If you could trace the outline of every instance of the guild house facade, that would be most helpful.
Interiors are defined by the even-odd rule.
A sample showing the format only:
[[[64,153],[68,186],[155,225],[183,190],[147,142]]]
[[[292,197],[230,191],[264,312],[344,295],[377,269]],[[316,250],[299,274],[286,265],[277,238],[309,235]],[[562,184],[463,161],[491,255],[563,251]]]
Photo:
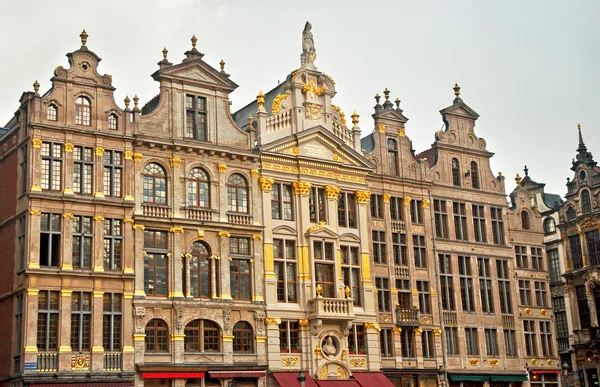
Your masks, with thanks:
[[[68,54],[69,68],[57,67],[44,93],[36,80],[33,91],[22,94],[19,109],[0,134],[0,170],[1,176],[0,237],[3,259],[0,308],[6,319],[0,361],[4,385],[43,387],[51,385],[154,386],[355,386],[558,387],[560,368],[549,291],[541,216],[528,191],[517,185],[507,205],[504,176],[491,173],[488,144],[474,133],[478,114],[463,101],[456,85],[452,105],[441,110],[444,128],[436,133],[431,148],[418,154],[412,148],[407,117],[387,89],[376,100],[372,122],[362,131],[356,112],[349,117],[332,101],[336,94],[334,78],[318,70],[311,24],[307,23],[302,35],[301,63],[284,81],[235,113],[230,113],[229,94],[237,88],[220,62],[220,71],[204,61],[193,36],[192,45],[179,65],[169,62],[166,48],[153,78],[159,85],[159,94],[140,107],[137,96],[116,104],[112,76],[98,73],[100,58],[87,47],[87,33],[81,32],[81,48]]]

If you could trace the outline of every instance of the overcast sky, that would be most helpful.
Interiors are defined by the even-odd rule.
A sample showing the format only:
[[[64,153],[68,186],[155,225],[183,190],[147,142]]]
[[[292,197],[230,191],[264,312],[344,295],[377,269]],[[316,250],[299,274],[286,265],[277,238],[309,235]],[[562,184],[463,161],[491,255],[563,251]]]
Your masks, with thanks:
[[[452,103],[454,82],[460,83],[462,99],[480,115],[475,131],[478,136],[486,139],[489,150],[496,153],[492,161],[493,172],[502,171],[509,179],[507,189],[512,191],[514,175],[527,165],[534,180],[547,183],[547,191],[564,195],[566,178],[573,175],[569,169],[577,147],[577,122],[581,123],[587,147],[600,162],[599,114],[600,66],[600,1],[510,0],[500,1],[348,1],[250,1],[246,0],[90,1],[64,0],[60,3],[45,1],[14,1],[4,4],[0,26],[3,84],[0,96],[0,126],[7,123],[16,109],[21,92],[32,90],[32,82],[39,79],[42,93],[48,89],[54,68],[59,65],[69,66],[65,54],[80,47],[80,31],[85,28],[89,35],[87,46],[103,59],[99,72],[112,74],[118,102],[137,93],[141,106],[158,92],[158,85],[149,77],[157,68],[163,46],[168,48],[170,62],[180,63],[194,33],[198,38],[197,48],[205,54],[204,60],[216,68],[222,58],[226,63],[226,70],[240,87],[231,96],[235,110],[244,106],[261,90],[268,91],[300,65],[301,33],[306,21],[310,21],[318,54],[316,66],[335,80],[337,94],[333,101],[349,116],[354,109],[361,116],[360,123],[364,136],[373,130],[371,115],[375,94],[389,87],[392,99],[399,97],[408,121],[407,132],[417,153],[429,147],[442,124],[439,111]]]

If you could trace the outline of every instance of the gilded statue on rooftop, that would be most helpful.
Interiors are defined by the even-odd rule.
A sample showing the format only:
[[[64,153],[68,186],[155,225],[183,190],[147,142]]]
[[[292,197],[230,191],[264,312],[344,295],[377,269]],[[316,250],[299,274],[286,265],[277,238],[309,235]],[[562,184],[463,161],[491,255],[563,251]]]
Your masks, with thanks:
[[[313,65],[316,58],[316,50],[314,44],[313,35],[311,31],[312,26],[311,26],[310,22],[306,22],[305,27],[302,34],[302,48],[303,50],[301,56],[301,64],[304,65],[308,64]]]

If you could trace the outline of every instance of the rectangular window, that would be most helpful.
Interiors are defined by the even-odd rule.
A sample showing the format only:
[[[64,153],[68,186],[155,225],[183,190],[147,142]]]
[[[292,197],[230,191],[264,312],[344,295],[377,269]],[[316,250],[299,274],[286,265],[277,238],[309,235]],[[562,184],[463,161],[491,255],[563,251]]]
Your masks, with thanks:
[[[504,334],[505,352],[506,356],[508,356],[512,357],[517,356],[516,339],[516,331],[512,329],[504,329],[503,334]]]
[[[122,295],[114,293],[104,293],[103,298],[103,331],[102,335],[103,339],[103,347],[105,352],[120,352],[122,348]]]
[[[280,352],[285,353],[300,353],[300,338],[299,331],[300,333],[299,325],[299,321],[282,321],[279,326]]]
[[[551,284],[559,284],[564,281],[561,275],[560,261],[558,249],[547,250],[548,262],[548,267],[550,276],[550,280]]]
[[[42,162],[41,175],[41,187],[43,190],[54,191],[61,191],[62,169],[63,156],[62,153],[62,144],[48,143],[43,142],[41,149]]]
[[[542,281],[534,281],[535,294],[536,302],[536,306],[541,307],[548,307],[548,302],[546,282]]]
[[[237,255],[251,255],[251,239],[247,237],[230,237],[230,253]]]
[[[92,217],[76,216],[73,218],[72,237],[72,264],[74,268],[88,269],[91,268],[92,260],[92,242],[93,238],[92,223]]]
[[[17,232],[18,251],[19,257],[19,270],[23,270],[25,267],[26,256],[27,244],[26,232],[27,228],[27,219],[26,215],[22,215],[24,216],[19,217],[17,227],[18,227]]]
[[[553,305],[553,309],[555,316],[557,336],[558,340],[563,339],[568,339],[569,334],[569,330],[566,312],[565,299],[566,298],[562,297],[553,297],[552,300]]]
[[[315,263],[315,285],[321,287],[323,297],[330,298],[336,297],[334,286],[335,284],[335,271],[334,248],[334,244],[330,242],[320,241],[313,241],[313,255]]]
[[[168,259],[167,255],[169,252],[168,247],[168,234],[166,231],[144,230],[144,286],[146,295],[157,296],[167,296],[168,282]]]
[[[580,237],[577,233],[568,237],[568,240],[571,254],[572,266],[574,270],[580,269],[583,267],[582,252]]]
[[[462,308],[463,312],[474,312],[473,291],[473,284],[471,264],[471,258],[467,256],[458,256],[459,266],[459,275],[461,291]]]
[[[91,331],[92,305],[92,294],[88,292],[73,292],[71,296],[71,338],[70,342],[72,350],[75,352],[89,352],[91,349]]]
[[[416,282],[419,300],[419,310],[421,314],[432,314],[431,307],[431,297],[429,283],[428,281],[418,281]]]
[[[108,197],[115,197],[120,198],[122,195],[121,189],[122,185],[122,179],[123,163],[122,152],[105,150],[104,155],[104,174],[103,178],[104,188],[104,195]]]
[[[434,199],[434,215],[435,223],[436,237],[441,238],[449,238],[448,231],[448,217],[446,205],[446,201],[442,200]]]
[[[446,346],[446,350],[448,355],[459,355],[459,348],[458,335],[457,328],[453,327],[445,327]]]
[[[105,219],[104,222],[103,257],[104,270],[121,270],[123,240],[122,227],[122,221],[118,219]]]
[[[535,325],[535,321],[531,320],[523,320],[524,327],[524,331],[526,352],[526,356],[538,356],[537,340],[536,336]]]
[[[28,171],[29,173],[28,166],[28,157],[29,159],[28,150],[28,145],[24,144],[21,148],[21,161],[20,166],[21,188],[21,194],[25,194],[27,192],[29,184]]]
[[[538,247],[531,247],[531,265],[532,269],[537,270],[544,270],[542,256],[542,248]]]
[[[40,266],[53,267],[58,267],[60,262],[61,246],[61,238],[62,234],[61,229],[61,214],[56,214],[44,213],[41,215],[40,236],[40,253],[39,257],[40,261]]]
[[[466,349],[468,355],[479,355],[479,351],[478,336],[477,328],[466,327],[465,330]]]
[[[16,354],[21,354],[23,349],[23,319],[24,299],[23,292],[15,297],[16,304],[15,309],[15,317],[16,335],[15,350]]]
[[[416,358],[416,350],[414,328],[410,327],[403,327],[401,333],[401,338],[402,358]]]
[[[376,283],[378,302],[378,311],[381,312],[387,312],[385,313],[391,312],[391,302],[389,284],[389,278],[384,278],[376,277]]]
[[[457,240],[468,240],[467,228],[467,224],[466,207],[465,203],[461,203],[453,202],[453,209],[455,232],[455,236]]]
[[[366,354],[365,335],[365,330],[363,325],[354,324],[348,336],[348,349],[350,354]]]
[[[92,193],[93,170],[94,158],[94,149],[86,147],[76,146],[73,150],[74,169],[73,172],[73,189],[74,193],[86,195],[91,195]]]
[[[447,254],[439,254],[440,280],[440,290],[443,310],[456,310],[455,304],[454,285],[452,273],[451,255]]]
[[[412,199],[410,205],[411,220],[412,224],[419,224],[423,223],[422,202],[421,200]]]
[[[391,220],[398,221],[404,220],[403,219],[403,198],[399,197],[391,197],[390,200],[390,206]]]
[[[504,260],[496,260],[496,265],[498,280],[498,287],[500,302],[501,313],[506,314],[513,314],[511,292],[511,285],[510,287],[511,280],[509,277],[508,265],[508,261]]]
[[[326,203],[325,192],[323,188],[311,187],[309,195],[309,212],[310,222],[314,223],[318,223],[322,221],[327,222],[326,215]]]
[[[587,245],[589,256],[589,264],[592,266],[596,266],[600,264],[600,231],[597,229],[585,233],[585,237]]]
[[[525,246],[516,245],[515,248],[515,255],[516,267],[520,269],[529,269],[529,266],[527,254],[527,247]]]
[[[56,291],[51,291],[41,290],[38,294],[37,344],[37,348],[39,352],[57,351],[58,347],[58,338],[60,305],[59,307],[60,292]]]
[[[343,192],[339,194],[338,201],[338,218],[339,226],[342,227],[357,228],[356,213],[356,203],[355,194]]]
[[[373,194],[370,196],[371,218],[376,219],[383,219],[384,217],[384,207],[383,196],[379,194]]]
[[[435,356],[435,349],[434,342],[433,331],[429,330],[423,330],[421,335],[422,343],[422,350],[423,358],[434,358]]]
[[[504,237],[504,227],[502,213],[502,208],[491,207],[490,210],[491,214],[492,226],[493,239],[493,243],[503,245],[505,244]]]
[[[540,334],[541,344],[541,356],[546,357],[554,357],[553,350],[553,342],[550,323],[549,321],[539,321]]]
[[[271,199],[272,219],[293,220],[293,201],[292,186],[288,184],[278,183],[273,185],[271,195]]]
[[[242,300],[251,301],[251,272],[250,268],[251,250],[251,239],[247,237],[230,237],[230,254],[233,255],[229,265],[230,273],[230,285],[231,295],[234,300]]]
[[[479,281],[480,289],[480,295],[482,307],[482,311],[486,313],[494,313],[493,296],[492,283],[490,261],[488,258],[478,258]]]
[[[411,296],[410,279],[396,279],[396,287],[398,291],[398,306],[403,309],[412,309],[413,307],[411,300]]]
[[[393,351],[394,347],[392,329],[388,328],[382,328],[380,331],[380,341],[381,357],[394,357]]]
[[[533,306],[532,302],[531,285],[530,281],[526,280],[519,280],[518,282],[519,286],[520,304],[526,306]]]
[[[495,329],[485,329],[484,331],[486,343],[486,351],[488,356],[498,356],[497,339],[497,330]]]
[[[297,303],[296,284],[297,275],[296,264],[296,244],[294,240],[273,239],[273,255],[275,262],[275,274],[277,278],[277,301],[285,303]]]
[[[385,231],[377,231],[372,231],[373,255],[373,259],[375,264],[387,264],[386,242],[386,238]]]
[[[581,329],[585,329],[589,328],[591,324],[590,313],[587,298],[585,285],[581,285],[579,286],[575,286],[575,290],[579,315]]]
[[[484,243],[487,242],[486,233],[486,221],[484,207],[483,205],[472,205],[473,217],[474,236],[476,242],[480,242]]]
[[[186,124],[185,137],[202,141],[208,141],[207,118],[207,107],[206,98],[192,95],[186,95],[185,99],[186,105]]]
[[[344,286],[349,288],[351,292],[351,296],[354,301],[354,305],[359,306],[361,305],[361,300],[360,285],[361,281],[360,266],[359,247],[347,246],[341,245],[341,258]]]
[[[392,241],[394,264],[397,266],[408,266],[407,248],[406,241],[406,234],[398,232],[392,232]]]
[[[415,264],[415,267],[422,268],[427,268],[427,255],[426,250],[425,237],[421,235],[413,235],[413,248]]]

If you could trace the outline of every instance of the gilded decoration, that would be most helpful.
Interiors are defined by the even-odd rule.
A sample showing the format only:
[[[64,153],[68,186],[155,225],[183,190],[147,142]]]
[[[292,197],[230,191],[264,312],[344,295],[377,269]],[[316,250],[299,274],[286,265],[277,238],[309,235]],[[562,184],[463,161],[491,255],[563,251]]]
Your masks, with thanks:
[[[489,360],[490,367],[491,366],[495,367],[499,366],[499,360],[497,359],[493,359]]]
[[[253,240],[262,240],[263,238],[262,236],[258,234],[254,234],[252,237]]]
[[[271,191],[274,183],[274,179],[272,178],[262,176],[259,179],[259,183],[262,191]]]
[[[530,308],[526,308],[524,311],[526,315],[527,313],[527,315],[531,314],[531,310]]]
[[[321,297],[323,290],[320,284],[317,284],[316,288],[315,289],[316,295],[317,297]]]
[[[387,193],[384,193],[383,195],[383,199],[384,203],[390,203],[391,195]]]
[[[469,364],[472,366],[479,366],[479,359],[469,359]]]
[[[264,110],[264,106],[265,100],[264,94],[260,91],[256,98],[257,98],[258,111],[259,110]]]
[[[273,100],[272,105],[272,109],[271,113],[274,114],[280,112],[281,108],[281,103],[286,100],[289,96],[289,94],[285,93],[287,94],[278,94]]]
[[[332,109],[337,113],[338,113],[340,117],[339,122],[344,126],[346,126],[345,114],[338,105],[331,104]]]
[[[386,129],[386,126],[384,125],[378,125],[378,130],[380,133],[384,133]]]
[[[125,151],[124,154],[124,158],[127,160],[131,160],[133,157],[133,153],[135,152],[129,151]]]
[[[325,221],[320,221],[319,223],[312,226],[307,229],[307,232],[310,233],[317,230],[323,229],[327,229],[331,231],[334,231],[332,227],[326,224]]]
[[[306,107],[306,118],[311,120],[314,121],[320,121],[321,119],[321,115],[320,106],[319,106],[315,104],[311,104]]]
[[[351,294],[351,291],[349,287],[347,285],[344,290],[346,297],[346,298],[350,298]]]
[[[223,237],[228,237],[228,238],[230,237],[230,233],[227,231],[220,231],[218,234],[218,236]]]
[[[411,202],[411,198],[408,196],[406,196],[402,199],[404,199],[404,204],[405,206],[409,206]]]
[[[531,359],[531,364],[536,365],[537,365],[538,361],[537,359]]]
[[[94,215],[94,220],[99,221],[104,221],[105,219],[105,217],[100,215],[96,215],[95,217]]]
[[[325,185],[325,190],[327,198],[330,199],[337,200],[339,196],[340,192],[340,188],[335,186],[327,185],[326,187]]]
[[[380,318],[381,322],[387,323],[390,322],[391,318],[391,316],[386,314],[382,314],[381,316],[380,314]]]
[[[266,325],[278,325],[281,323],[281,319],[278,318],[266,317],[265,320],[264,319]]]
[[[337,366],[337,373],[338,379],[344,379],[345,377],[345,375],[341,367],[339,366]]]
[[[547,310],[545,309],[543,309],[539,312],[544,316],[548,315],[547,314]]]
[[[365,203],[369,202],[371,194],[372,193],[368,191],[358,190],[360,191],[356,191],[356,198],[358,203]]]
[[[306,319],[302,319],[299,321],[299,325],[302,326],[308,326],[309,323],[308,319],[304,318]]]
[[[311,187],[311,183],[307,182],[299,181],[293,182],[294,192],[296,195],[300,195],[307,196],[310,192]]]
[[[227,165],[225,164],[218,164],[217,169],[218,167],[218,172],[222,174],[226,173],[227,169]]]
[[[319,96],[323,94],[323,93],[326,88],[324,87],[318,88],[315,84],[314,79],[310,78],[307,84],[303,82],[300,82],[303,86],[302,90],[312,98],[315,98],[315,95]]]
[[[287,367],[292,367],[297,366],[299,362],[299,358],[294,356],[287,356],[281,358],[282,366]]]
[[[142,161],[143,155],[143,154],[135,152],[133,154],[133,159],[135,163],[138,163]]]
[[[291,150],[291,153],[295,155],[297,155],[301,152],[300,151],[299,147],[295,146],[297,147],[293,147]]]
[[[319,344],[318,343],[315,347],[314,352],[315,350],[315,356],[317,359],[321,358],[322,352],[321,348]]]
[[[399,130],[398,128],[398,135],[401,137],[405,137],[405,130],[404,128],[400,128]]]
[[[381,331],[381,329],[378,323],[368,322],[367,321],[364,325],[365,329],[374,329],[378,331]]]
[[[33,148],[41,148],[41,146],[43,142],[41,139],[33,139],[31,140]]]
[[[64,213],[63,216],[63,218],[68,219],[73,219],[74,217],[75,216],[71,213]]]
[[[327,368],[325,365],[319,372],[319,378],[322,379],[327,379]]]
[[[549,366],[552,366],[553,364],[553,360],[551,359],[547,359],[546,362]]]
[[[102,147],[97,147],[96,146],[95,151],[96,156],[103,156],[104,154],[105,149]]]
[[[170,166],[174,168],[177,168],[181,166],[182,161],[181,159],[176,157],[173,157],[169,159]]]
[[[350,365],[355,368],[361,368],[365,367],[365,359],[363,358],[351,358],[350,361]]]
[[[73,355],[71,358],[71,364],[72,370],[80,371],[81,370],[89,370],[89,355],[81,354],[76,354],[78,355]]]
[[[260,174],[258,169],[252,169],[250,170],[251,176],[251,177],[256,178],[258,178]]]
[[[65,143],[64,146],[65,152],[69,153],[73,152],[74,146],[74,144],[70,143]]]
[[[423,209],[428,209],[430,206],[430,200],[428,199],[423,199],[422,204]]]

